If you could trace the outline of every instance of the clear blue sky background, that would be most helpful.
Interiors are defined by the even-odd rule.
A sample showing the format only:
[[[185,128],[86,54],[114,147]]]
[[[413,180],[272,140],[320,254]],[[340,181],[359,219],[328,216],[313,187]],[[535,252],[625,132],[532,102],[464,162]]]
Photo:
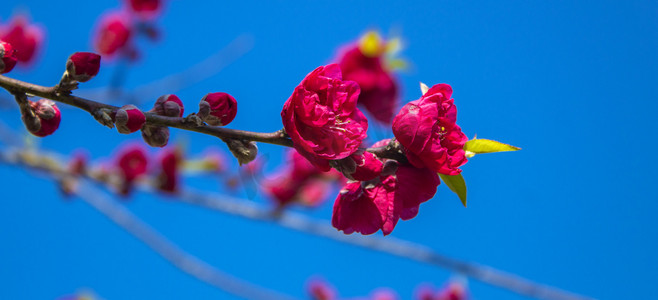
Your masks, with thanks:
[[[404,102],[419,98],[418,82],[452,84],[459,113],[459,123],[467,135],[500,140],[524,148],[519,152],[476,156],[463,169],[469,188],[469,208],[462,207],[458,199],[442,184],[435,198],[422,206],[418,218],[399,223],[392,235],[427,245],[444,254],[492,266],[548,284],[603,299],[649,299],[658,295],[658,221],[656,141],[658,98],[658,4],[654,1],[430,1],[413,3],[401,1],[172,1],[159,23],[165,30],[164,38],[158,45],[140,44],[146,54],[128,73],[129,88],[177,72],[209,56],[240,34],[249,33],[255,41],[253,50],[210,79],[176,92],[191,109],[206,92],[227,91],[239,100],[240,110],[231,127],[259,131],[272,131],[281,128],[279,113],[282,105],[305,74],[334,57],[336,48],[371,28],[402,33],[408,45],[403,55],[413,63],[413,68],[401,76]],[[53,299],[86,286],[107,299],[230,299],[234,298],[182,273],[84,203],[62,201],[54,183],[14,167],[0,166],[2,192],[0,219],[0,299]],[[334,284],[344,296],[364,295],[378,287],[392,287],[406,300],[418,284],[428,282],[439,285],[452,276],[450,272],[274,227],[179,204],[143,194],[136,197],[127,207],[185,249],[225,271],[254,283],[301,297],[305,295],[304,282],[312,275],[321,275]],[[60,78],[66,57],[73,52],[90,49],[91,28],[99,14],[120,4],[116,1],[24,1],[4,0],[0,16],[5,22],[16,8],[28,8],[34,20],[47,28],[47,46],[32,69],[11,73],[12,77],[53,85]],[[67,154],[84,147],[96,158],[109,156],[118,145],[140,137],[120,135],[97,124],[87,113],[66,108],[59,132],[42,140],[42,147]],[[473,299],[525,299],[509,292],[470,280]],[[172,139],[188,140],[192,155],[211,145],[223,146],[214,138],[174,131]],[[277,168],[282,148],[262,145],[261,150],[268,155],[267,171]],[[98,78],[85,87],[100,87],[108,83],[114,65],[106,64]],[[0,112],[2,120],[23,133],[16,110]],[[329,220],[332,200],[312,215]],[[216,183],[189,182],[197,187],[218,190]]]

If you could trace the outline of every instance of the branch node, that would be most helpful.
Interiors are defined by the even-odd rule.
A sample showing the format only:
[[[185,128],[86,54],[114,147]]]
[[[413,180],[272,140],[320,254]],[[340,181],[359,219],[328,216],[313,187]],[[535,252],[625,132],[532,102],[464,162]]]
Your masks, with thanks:
[[[111,115],[113,112],[113,110],[106,108],[98,108],[94,110],[93,109],[92,114],[97,121],[103,125],[111,129],[114,128],[114,124],[113,117],[112,119]]]
[[[253,142],[246,140],[230,139],[226,138],[222,139],[227,145],[233,156],[237,158],[240,166],[248,163],[252,161],[257,157],[258,149],[255,142]]]

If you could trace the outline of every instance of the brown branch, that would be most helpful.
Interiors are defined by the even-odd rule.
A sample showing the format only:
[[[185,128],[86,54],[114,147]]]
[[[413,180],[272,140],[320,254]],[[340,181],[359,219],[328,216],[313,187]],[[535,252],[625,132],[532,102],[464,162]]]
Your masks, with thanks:
[[[232,129],[205,125],[199,125],[183,117],[182,118],[161,116],[154,113],[144,112],[146,119],[146,124],[150,125],[174,127],[179,129],[197,132],[221,138],[246,140],[292,147],[292,141],[282,131],[278,131],[270,133],[263,133]],[[55,87],[47,87],[25,82],[0,75],[0,86],[13,94],[22,93],[49,99],[80,108],[88,112],[103,124],[108,125],[101,120],[104,114],[116,112],[119,108],[115,106],[94,101],[76,96],[59,93]]]

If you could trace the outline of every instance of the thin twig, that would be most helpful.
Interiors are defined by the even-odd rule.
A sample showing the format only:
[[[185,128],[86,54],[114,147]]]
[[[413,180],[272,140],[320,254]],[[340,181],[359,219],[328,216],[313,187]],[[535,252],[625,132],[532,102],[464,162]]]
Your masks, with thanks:
[[[280,131],[269,133],[263,133],[247,131],[204,125],[199,126],[189,121],[183,117],[172,117],[162,116],[149,112],[144,112],[146,119],[146,124],[158,126],[167,126],[201,133],[222,138],[240,139],[292,147],[292,141]],[[98,102],[80,97],[60,93],[53,87],[49,87],[41,86],[25,82],[0,75],[0,86],[12,93],[21,93],[33,95],[49,99],[77,107],[86,111],[96,118],[105,110],[109,114],[116,112],[120,108],[115,106]]]

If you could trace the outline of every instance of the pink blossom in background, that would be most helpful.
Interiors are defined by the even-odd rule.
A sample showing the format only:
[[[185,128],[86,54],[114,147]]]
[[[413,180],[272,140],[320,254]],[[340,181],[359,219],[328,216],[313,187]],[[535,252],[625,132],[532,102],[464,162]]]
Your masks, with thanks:
[[[132,22],[129,16],[122,12],[113,12],[102,16],[94,37],[94,46],[97,52],[102,55],[113,56],[119,52],[128,48],[133,33]]]
[[[398,89],[398,83],[392,73],[385,65],[385,41],[379,39],[377,34],[377,39],[373,42],[377,45],[365,45],[360,41],[344,47],[340,50],[337,61],[343,73],[343,79],[357,82],[361,91],[357,102],[368,111],[376,121],[386,124],[390,124],[393,118],[399,102]]]
[[[457,111],[454,101],[451,97],[453,88],[446,84],[436,84],[419,99],[412,101],[404,106],[393,121],[393,133],[405,150],[410,163],[417,167],[422,168],[426,167],[436,172],[448,175],[457,175],[462,171],[458,168],[467,162],[463,146],[468,139],[456,123]]]
[[[120,149],[116,158],[116,166],[118,169],[118,173],[121,179],[121,183],[120,192],[124,195],[129,194],[135,181],[139,178],[147,173],[148,160],[147,157],[147,152],[143,146],[135,144],[129,145]]]
[[[367,119],[356,106],[359,93],[359,87],[355,82],[342,80],[341,70],[337,64],[332,64],[319,67],[307,75],[285,103],[281,113],[283,124],[287,134],[291,137],[295,148],[312,163],[326,171],[330,170],[327,161],[345,158],[356,151],[365,137],[368,126]]]
[[[27,65],[34,61],[36,54],[40,48],[43,48],[44,40],[44,31],[39,27],[30,23],[27,17],[23,15],[18,15],[13,17],[13,18],[8,25],[0,27],[0,40],[11,44],[16,52],[16,58],[19,63]]]

